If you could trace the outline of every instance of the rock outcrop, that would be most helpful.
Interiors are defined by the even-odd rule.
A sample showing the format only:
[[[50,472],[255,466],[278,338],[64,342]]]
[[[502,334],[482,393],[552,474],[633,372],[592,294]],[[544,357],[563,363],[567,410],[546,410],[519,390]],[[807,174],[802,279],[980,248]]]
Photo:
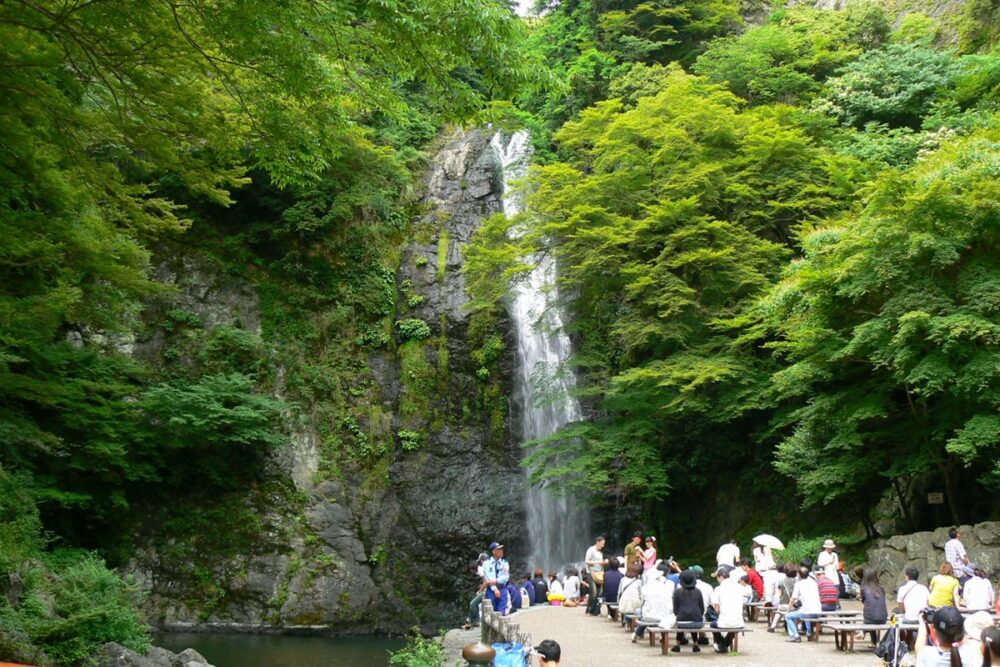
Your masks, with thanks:
[[[948,540],[948,526],[934,530],[895,536],[877,541],[867,554],[868,564],[876,568],[881,582],[893,594],[905,581],[905,570],[910,567],[916,567],[921,573],[921,580],[925,581],[936,572],[944,560],[944,545]],[[1000,522],[986,522],[971,526],[960,526],[961,538],[969,557],[970,561],[992,573],[1000,570]]]
[[[110,643],[105,645],[101,654],[97,658],[97,667],[213,667],[203,656],[193,649],[187,649],[178,654],[159,647],[153,647],[144,655],[115,643]]]
[[[428,168],[420,219],[414,222],[414,240],[401,250],[396,282],[400,304],[396,319],[422,320],[431,333],[372,353],[364,363],[371,406],[357,425],[358,432],[386,434],[393,442],[400,431],[420,434],[419,447],[396,447],[377,476],[360,463],[338,461],[336,474],[321,467],[321,418],[308,410],[287,416],[288,444],[276,453],[270,474],[277,482],[246,500],[261,528],[244,552],[195,565],[172,554],[171,536],[154,532],[127,569],[149,594],[149,618],[156,627],[179,630],[348,633],[382,631],[404,633],[416,624],[432,630],[441,622],[461,619],[468,585],[460,575],[491,539],[501,539],[511,547],[514,562],[524,539],[520,450],[510,442],[508,390],[514,362],[511,344],[487,381],[478,374],[468,340],[469,317],[462,266],[463,248],[484,218],[500,211],[501,180],[489,135],[479,130],[457,130],[447,137]],[[209,263],[188,255],[164,258],[155,275],[174,288],[173,304],[161,308],[165,317],[178,311],[199,321],[201,327],[192,338],[207,337],[215,326],[233,327],[259,334],[264,327],[254,286],[223,274]],[[155,363],[169,349],[170,337],[155,330],[134,343],[134,355]],[[274,367],[275,396],[285,396],[283,368]],[[419,383],[412,378],[423,371],[432,374],[432,382]],[[509,326],[498,324],[500,337],[509,337]],[[487,386],[494,386],[493,400],[483,400]],[[184,363],[184,355],[173,354],[173,363]]]

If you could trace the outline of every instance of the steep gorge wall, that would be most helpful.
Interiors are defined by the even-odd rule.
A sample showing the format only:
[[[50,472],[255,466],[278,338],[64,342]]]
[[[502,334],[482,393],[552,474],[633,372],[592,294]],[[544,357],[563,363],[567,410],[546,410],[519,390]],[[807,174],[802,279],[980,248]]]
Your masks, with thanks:
[[[521,498],[524,482],[519,467],[520,452],[510,441],[508,391],[513,363],[508,325],[494,322],[495,336],[507,343],[487,377],[481,373],[482,359],[472,359],[461,250],[483,218],[500,210],[500,178],[488,135],[479,130],[454,130],[444,140],[425,176],[420,218],[414,221],[412,239],[401,251],[395,280],[398,304],[395,320],[423,320],[430,335],[408,339],[398,331],[388,347],[365,354],[350,399],[365,417],[348,422],[360,440],[388,442],[389,451],[369,464],[345,456],[330,465],[323,434],[346,427],[323,423],[324,412],[306,404],[286,415],[288,442],[275,456],[266,481],[249,491],[238,507],[237,527],[218,525],[218,531],[240,533],[228,541],[210,533],[178,538],[166,527],[144,526],[145,544],[128,568],[148,592],[151,621],[159,627],[254,630],[320,630],[334,632],[405,631],[417,623],[432,629],[438,622],[457,619],[468,587],[461,574],[491,538],[503,539],[516,554],[524,543]],[[176,289],[171,308],[198,316],[207,337],[217,325],[267,333],[255,285],[227,276],[195,253],[166,254],[156,276]],[[155,329],[133,345],[135,355],[150,360],[164,358],[166,332]],[[288,397],[283,368],[272,358],[275,396]],[[231,543],[230,549],[200,555],[199,544]]]

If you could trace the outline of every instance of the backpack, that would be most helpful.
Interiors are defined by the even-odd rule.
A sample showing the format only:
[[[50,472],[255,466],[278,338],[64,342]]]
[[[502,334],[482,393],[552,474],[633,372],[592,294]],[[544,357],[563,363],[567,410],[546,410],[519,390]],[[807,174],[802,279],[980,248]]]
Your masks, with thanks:
[[[898,628],[894,627],[888,630],[885,634],[874,652],[875,656],[881,658],[885,667],[901,667],[903,664],[908,652],[908,647],[905,641],[900,641]]]

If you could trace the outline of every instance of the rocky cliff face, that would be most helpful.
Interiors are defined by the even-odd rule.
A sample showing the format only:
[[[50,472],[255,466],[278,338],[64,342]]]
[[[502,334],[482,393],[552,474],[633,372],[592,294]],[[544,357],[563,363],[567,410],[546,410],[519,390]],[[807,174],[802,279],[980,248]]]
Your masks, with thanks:
[[[868,552],[868,564],[876,568],[881,582],[892,595],[905,581],[905,570],[912,566],[920,571],[920,580],[925,583],[945,561],[944,554],[944,545],[948,540],[948,527],[942,527],[935,530],[891,537],[877,542]],[[960,526],[959,530],[970,561],[992,573],[1000,570],[1000,522],[985,522],[972,526]]]
[[[249,493],[243,504],[256,527],[243,547],[202,563],[189,562],[197,556],[197,545],[177,545],[174,537],[155,528],[129,569],[147,590],[152,623],[164,628],[234,629],[251,631],[404,632],[416,624],[430,627],[462,616],[469,582],[462,576],[468,564],[494,538],[516,549],[524,542],[521,495],[524,482],[518,464],[520,453],[510,442],[507,398],[513,359],[504,351],[490,374],[482,374],[482,359],[473,360],[468,338],[469,319],[462,268],[462,249],[484,217],[500,211],[500,178],[488,135],[478,130],[451,132],[431,162],[413,241],[401,250],[397,276],[396,338],[385,350],[368,353],[362,364],[367,389],[350,400],[371,402],[352,430],[395,444],[376,469],[347,459],[323,466],[323,412],[307,406],[287,417],[288,445],[276,455],[268,481]],[[258,333],[263,325],[254,286],[223,276],[207,262],[185,255],[164,260],[156,275],[176,289],[169,310],[197,315],[207,336],[215,326],[235,326]],[[165,356],[164,331],[153,331],[135,343],[135,355],[152,360]],[[273,369],[275,396],[287,395],[280,364]],[[401,321],[426,325],[419,335],[408,336]],[[496,329],[501,340],[510,336],[502,322]]]

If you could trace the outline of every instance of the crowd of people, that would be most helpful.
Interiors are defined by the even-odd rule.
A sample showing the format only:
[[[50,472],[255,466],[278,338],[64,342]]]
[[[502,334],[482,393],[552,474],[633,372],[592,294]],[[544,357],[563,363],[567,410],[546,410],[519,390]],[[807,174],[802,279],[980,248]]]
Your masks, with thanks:
[[[508,615],[533,604],[586,605],[586,614],[601,615],[602,603],[616,606],[619,613],[680,630],[697,630],[711,626],[715,652],[729,652],[735,629],[743,628],[746,603],[759,602],[764,609],[788,604],[784,619],[788,642],[798,643],[812,635],[812,622],[824,612],[839,611],[842,599],[860,599],[864,624],[886,625],[891,603],[874,567],[858,566],[849,576],[832,540],[826,540],[816,558],[806,557],[797,562],[778,562],[771,546],[754,542],[750,557],[743,557],[736,539],[720,546],[709,584],[700,565],[684,568],[671,557],[661,558],[656,537],[636,531],[621,557],[605,557],[606,538],[599,535],[584,557],[582,570],[570,565],[561,576],[538,568],[512,583],[503,545],[495,542],[490,545],[491,556],[482,553],[475,566],[481,585],[471,603],[467,628],[476,622],[482,600],[487,598],[497,612]],[[951,530],[945,548],[945,561],[925,586],[917,569],[906,568],[906,582],[897,590],[893,612],[904,625],[912,625],[917,667],[987,667],[1000,664],[1000,630],[994,626],[992,612],[1000,613],[1000,605],[987,572],[970,562],[957,528]],[[689,644],[695,653],[710,642],[697,633],[679,632],[672,651],[677,652]],[[776,633],[780,616],[774,613],[767,630]],[[633,643],[643,636],[645,624],[640,623],[632,636]],[[872,630],[868,635],[874,648],[880,636]]]

